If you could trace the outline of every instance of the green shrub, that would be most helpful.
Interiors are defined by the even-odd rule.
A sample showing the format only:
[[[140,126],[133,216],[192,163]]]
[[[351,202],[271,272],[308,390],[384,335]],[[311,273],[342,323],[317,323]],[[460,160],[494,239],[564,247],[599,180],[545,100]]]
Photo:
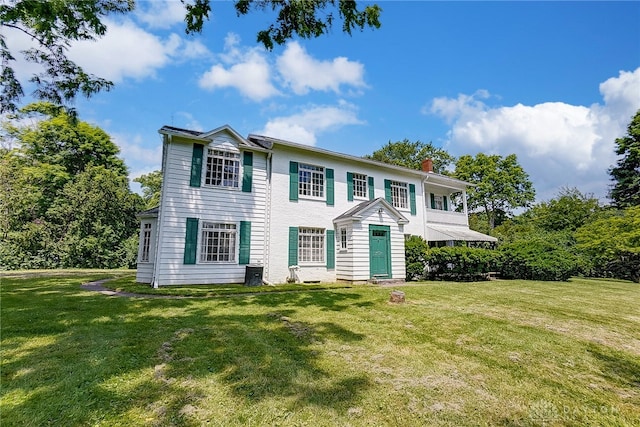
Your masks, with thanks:
[[[478,248],[457,247],[430,248],[425,257],[427,269],[426,277],[430,279],[466,281],[485,280],[488,278],[488,273],[496,271],[499,269],[501,262],[501,254],[494,250]]]
[[[536,235],[532,234],[523,239],[511,242],[500,247],[503,260],[500,272],[503,278],[552,281],[567,281],[571,276],[580,272],[580,268],[583,264],[582,260],[575,253],[571,244],[564,237],[554,233],[545,233]]]
[[[426,265],[425,256],[428,250],[428,244],[422,237],[418,236],[412,235],[405,242],[406,281],[419,280],[424,280],[425,276],[425,267]]]

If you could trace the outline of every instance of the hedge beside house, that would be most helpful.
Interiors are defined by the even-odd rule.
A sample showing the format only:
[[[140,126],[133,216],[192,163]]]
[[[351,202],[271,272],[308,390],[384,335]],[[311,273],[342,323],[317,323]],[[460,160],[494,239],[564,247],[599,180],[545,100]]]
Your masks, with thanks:
[[[490,272],[498,272],[501,278],[510,279],[543,280],[548,281],[566,281],[572,276],[580,273],[583,262],[561,239],[544,236],[531,236],[524,240],[520,240],[503,245],[497,250],[463,247],[452,247],[430,248],[424,240],[417,236],[411,236],[405,243],[407,281],[416,280],[440,280],[471,281],[488,280]]]

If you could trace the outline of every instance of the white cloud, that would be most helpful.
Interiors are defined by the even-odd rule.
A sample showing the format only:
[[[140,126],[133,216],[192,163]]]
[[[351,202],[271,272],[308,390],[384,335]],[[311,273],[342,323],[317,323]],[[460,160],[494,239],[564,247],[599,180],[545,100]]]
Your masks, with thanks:
[[[140,1],[135,3],[140,7],[135,13],[138,19],[152,28],[163,29],[167,29],[179,23],[184,22],[186,11],[184,4],[178,0],[154,0],[150,1]]]
[[[176,126],[181,127],[187,129],[198,131],[204,131],[204,129],[200,122],[190,113],[186,112],[177,112],[176,115],[179,120]]]
[[[309,145],[315,145],[317,140],[317,135],[327,131],[333,130],[348,125],[360,124],[364,123],[357,116],[356,108],[351,104],[342,101],[336,106],[312,106],[299,113],[288,116],[278,117],[272,119],[267,122],[264,128],[256,133],[294,142]]]
[[[280,93],[271,82],[271,68],[263,53],[257,48],[241,50],[238,46],[239,38],[233,34],[229,34],[225,40],[225,53],[220,56],[222,60],[228,68],[220,64],[216,64],[200,77],[199,86],[204,89],[213,90],[220,88],[231,87],[235,88],[248,98],[255,101],[260,101]]]
[[[614,140],[626,133],[626,128],[632,117],[640,106],[640,67],[632,72],[621,71],[619,76],[610,78],[599,86],[605,103],[588,106],[572,105],[560,102],[546,103],[529,106],[520,104],[502,107],[490,107],[480,100],[489,98],[488,92],[480,91],[473,95],[461,95],[457,98],[436,98],[422,111],[438,115],[453,125],[448,135],[447,148],[454,155],[471,154],[485,152],[503,155],[516,153],[520,163],[529,174],[538,193],[538,201],[554,197],[561,186],[576,187],[586,193],[592,193],[601,199],[606,196],[610,180],[606,170],[615,163]]]
[[[282,54],[273,61],[273,56],[266,54],[264,49],[257,47],[249,48],[241,45],[239,36],[230,32],[225,39],[224,50],[218,57],[218,61],[199,79],[200,88],[211,90],[222,88],[234,88],[247,98],[259,102],[271,97],[292,91],[295,95],[303,95],[312,91],[332,91],[339,94],[341,87],[346,86],[360,90],[367,87],[364,81],[364,66],[360,63],[351,61],[344,57],[338,57],[331,60],[321,61],[311,57],[298,42],[290,42]],[[277,88],[278,83],[282,88]]]
[[[286,86],[290,87],[296,95],[306,94],[311,90],[339,92],[341,84],[362,88],[366,86],[363,79],[364,67],[361,63],[350,61],[344,57],[337,57],[330,61],[320,61],[310,56],[300,44],[294,41],[288,44],[284,52],[276,61],[278,71]]]
[[[42,72],[43,68],[39,65],[25,60],[21,52],[37,46],[37,44],[31,38],[21,31],[8,27],[3,27],[2,30],[5,37],[5,41],[9,49],[13,54],[15,60],[8,63],[13,69],[17,78],[23,84],[34,74]]]
[[[472,114],[476,112],[484,110],[485,106],[481,99],[487,99],[491,96],[487,90],[478,90],[472,95],[459,94],[455,99],[446,97],[436,98],[432,101],[431,106],[426,106],[421,109],[424,114],[430,113],[434,113],[444,118],[448,123],[452,123],[459,116]]]
[[[187,40],[174,33],[165,38],[160,37],[144,30],[128,19],[117,21],[106,19],[102,21],[108,26],[105,36],[92,41],[74,41],[68,50],[68,57],[82,67],[88,73],[118,83],[128,78],[141,79],[155,76],[158,70],[171,64],[209,56],[211,52],[198,40]],[[24,86],[26,94],[34,85],[27,81],[34,74],[42,73],[43,69],[40,65],[25,61],[22,54],[15,54],[16,60],[11,63],[18,79]],[[33,40],[21,32],[8,29],[6,40],[11,52],[19,52],[36,46]]]
[[[130,135],[111,132],[110,134],[114,142],[120,149],[120,156],[125,159],[127,165],[135,169],[149,169],[154,170],[160,168],[162,153],[162,144],[157,140],[148,145],[142,135]],[[149,149],[147,145],[154,147]]]
[[[115,82],[120,82],[127,78],[141,79],[154,76],[157,70],[170,64],[207,55],[208,51],[200,41],[187,41],[174,33],[163,39],[142,29],[129,20],[118,22],[105,20],[108,30],[105,36],[94,41],[82,41],[74,43],[69,50],[69,57],[75,61],[89,72]]]

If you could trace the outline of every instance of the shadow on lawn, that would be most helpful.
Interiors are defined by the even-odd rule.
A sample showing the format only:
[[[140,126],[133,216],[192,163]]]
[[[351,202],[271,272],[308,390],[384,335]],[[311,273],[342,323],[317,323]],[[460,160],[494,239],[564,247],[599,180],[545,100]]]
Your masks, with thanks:
[[[221,300],[220,303],[226,306],[253,306],[258,305],[267,307],[284,306],[288,306],[297,308],[312,307],[317,307],[324,311],[341,311],[355,306],[360,307],[368,307],[374,304],[369,301],[361,301],[362,295],[355,293],[347,293],[334,290],[329,289],[325,290],[303,290],[296,292],[285,292],[279,293],[275,292],[249,295],[243,296],[233,296]]]
[[[633,358],[629,355],[611,350],[606,354],[601,347],[591,344],[588,349],[589,353],[602,363],[603,368],[602,373],[604,377],[613,382],[618,384],[623,387],[636,388],[640,388],[640,364],[637,358]]]
[[[144,423],[184,425],[199,424],[208,412],[220,415],[225,409],[216,407],[221,402],[211,401],[209,384],[221,384],[223,401],[229,402],[239,398],[250,404],[272,397],[287,399],[292,408],[311,404],[345,411],[372,382],[363,374],[344,375],[335,378],[318,364],[318,344],[326,341],[351,342],[362,340],[363,336],[332,322],[302,322],[295,319],[297,309],[314,306],[322,310],[343,310],[354,304],[368,305],[358,295],[320,292],[211,300],[156,300],[110,297],[77,290],[81,281],[74,278],[61,285],[60,280],[30,279],[28,287],[17,281],[2,284],[2,419],[7,425],[86,424],[119,424]]]

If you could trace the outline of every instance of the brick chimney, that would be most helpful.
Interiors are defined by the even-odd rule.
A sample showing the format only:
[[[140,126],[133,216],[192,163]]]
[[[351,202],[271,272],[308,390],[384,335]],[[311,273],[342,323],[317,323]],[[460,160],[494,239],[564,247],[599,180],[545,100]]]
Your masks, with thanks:
[[[422,167],[422,171],[425,172],[433,172],[433,163],[432,159],[428,158],[424,160],[423,160],[421,165]]]

